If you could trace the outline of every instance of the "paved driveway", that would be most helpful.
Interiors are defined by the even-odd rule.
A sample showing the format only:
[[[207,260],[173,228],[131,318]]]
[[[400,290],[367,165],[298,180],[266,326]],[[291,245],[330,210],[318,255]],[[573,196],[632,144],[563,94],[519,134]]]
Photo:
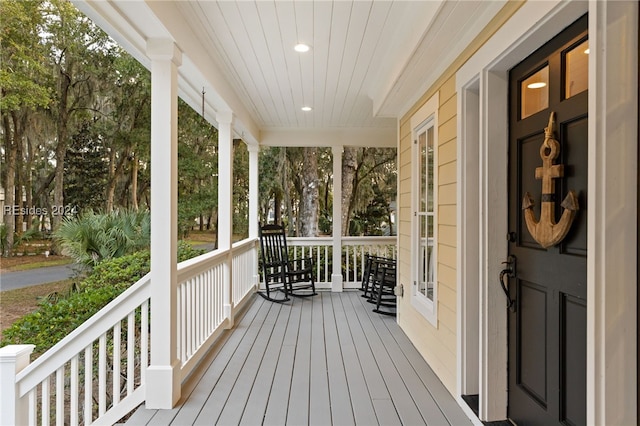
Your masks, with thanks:
[[[72,264],[68,265],[56,266],[39,268],[25,271],[9,272],[4,272],[0,273],[0,291],[10,290],[62,280],[72,277],[75,273],[74,269],[75,265]]]

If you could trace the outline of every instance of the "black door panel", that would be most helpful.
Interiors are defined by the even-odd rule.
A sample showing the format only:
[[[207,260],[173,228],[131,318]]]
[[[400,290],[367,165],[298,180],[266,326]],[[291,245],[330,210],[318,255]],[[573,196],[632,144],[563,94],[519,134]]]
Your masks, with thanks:
[[[516,300],[516,310],[508,312],[509,332],[509,363],[508,416],[518,425],[586,424],[586,312],[587,200],[588,156],[587,142],[588,130],[587,91],[565,98],[565,53],[587,39],[587,19],[585,15],[510,71],[509,206],[509,231],[516,234],[514,241],[509,243],[509,254],[517,259],[516,275],[510,284],[511,297]],[[555,202],[555,220],[559,221],[563,211],[561,203],[571,189],[578,195],[579,208],[569,232],[563,241],[547,249],[542,248],[529,233],[522,208],[523,196],[528,192],[535,201],[534,215],[540,221],[542,181],[536,178],[536,169],[543,166],[540,151],[551,112],[556,113],[555,139],[559,142],[560,152],[555,164],[564,164],[564,175],[553,180],[555,196],[544,195]],[[548,65],[548,105],[522,119],[522,83]]]

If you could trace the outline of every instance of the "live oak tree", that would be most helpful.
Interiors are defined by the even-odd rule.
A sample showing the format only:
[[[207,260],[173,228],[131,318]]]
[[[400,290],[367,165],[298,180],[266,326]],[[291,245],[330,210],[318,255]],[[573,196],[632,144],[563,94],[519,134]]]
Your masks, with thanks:
[[[300,236],[307,237],[312,237],[317,236],[318,230],[319,197],[318,178],[318,148],[314,147],[304,147],[303,152],[301,183],[302,191],[301,196],[299,220],[300,220],[300,229],[299,227]]]
[[[2,182],[5,193],[5,205],[10,208],[3,212],[7,235],[4,255],[10,254],[13,248],[16,218],[12,207],[18,204],[15,197],[18,192],[17,200],[21,202],[22,186],[20,177],[24,175],[17,165],[23,165],[22,158],[25,152],[31,155],[32,149],[22,149],[27,140],[28,128],[37,109],[46,107],[50,102],[50,92],[47,83],[47,75],[44,58],[44,53],[39,36],[43,21],[39,12],[42,2],[36,1],[25,2],[1,1],[0,8],[3,24],[0,30],[0,86],[2,92],[0,98],[0,109],[2,120],[4,155],[4,165],[2,172]]]
[[[342,235],[362,234],[362,227],[354,226],[353,221],[354,215],[357,213],[361,221],[363,216],[371,216],[370,219],[377,223],[376,227],[380,227],[383,221],[380,217],[380,209],[386,209],[386,218],[383,214],[387,226],[391,226],[390,219],[390,203],[395,200],[396,192],[396,148],[365,148],[345,147],[343,156],[342,209]]]
[[[43,3],[44,26],[42,31],[43,43],[47,51],[55,80],[54,91],[49,110],[56,127],[54,194],[53,199],[54,206],[58,210],[64,207],[64,166],[67,149],[70,139],[70,128],[90,116],[90,110],[94,108],[94,98],[97,82],[102,81],[101,74],[107,70],[115,45],[108,36],[66,0],[49,0]],[[63,217],[55,213],[52,217],[52,227],[57,227]]]

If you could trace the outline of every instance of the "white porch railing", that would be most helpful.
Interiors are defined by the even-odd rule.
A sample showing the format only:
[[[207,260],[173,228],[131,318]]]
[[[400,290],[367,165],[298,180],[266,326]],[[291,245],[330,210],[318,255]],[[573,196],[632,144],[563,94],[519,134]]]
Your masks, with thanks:
[[[148,274],[16,375],[15,380],[15,398],[24,400],[21,405],[18,400],[15,405],[26,408],[26,412],[15,413],[12,417],[16,424],[47,425],[53,422],[57,425],[68,424],[72,425],[91,424],[97,420],[105,424],[112,424],[140,404],[144,399],[145,370],[148,365],[149,343],[149,308],[150,280]],[[12,414],[3,412],[1,422],[5,425],[6,416]],[[2,376],[3,395],[5,383],[6,378]],[[113,384],[107,389],[108,381]]]
[[[365,253],[384,257],[396,258],[396,246],[397,240],[395,236],[387,237],[383,236],[373,237],[341,237],[342,253],[342,263],[343,289],[360,288],[365,261]],[[333,268],[333,237],[287,237],[287,245],[291,249],[293,258],[313,257],[316,265],[315,277],[316,283],[316,288],[325,289],[331,288]]]
[[[145,400],[145,375],[149,362],[150,335],[149,331],[150,275],[149,273],[31,364],[27,361],[33,345],[20,345],[0,348],[1,400],[0,424],[65,425],[114,424]],[[206,352],[223,328],[233,322],[224,315],[224,286],[222,270],[227,262],[234,271],[229,289],[233,295],[231,316],[239,309],[255,287],[257,240],[251,239],[234,244],[231,250],[211,252],[179,264],[177,292],[178,304],[178,355],[182,361],[181,372],[183,380]]]
[[[234,244],[230,253],[218,250],[205,254],[181,263],[178,270],[178,352],[178,356],[182,361],[181,371],[183,380],[189,374],[202,358],[212,343],[225,328],[229,328],[231,318],[225,317],[224,306],[224,274],[225,262],[231,261],[232,281],[231,290],[233,307],[242,306],[243,302],[254,290],[256,283],[256,267],[257,240],[249,239]]]
[[[148,274],[30,365],[28,359],[33,345],[8,346],[0,349],[1,424],[57,425],[100,424],[113,424],[145,400],[145,376],[148,365],[151,336],[149,332],[150,279]],[[177,353],[181,363],[181,375],[184,380],[202,358],[223,329],[232,327],[234,314],[252,294],[257,284],[257,239],[248,239],[233,245],[231,250],[211,252],[179,264],[177,274]],[[396,237],[342,237],[342,269],[345,289],[359,287],[366,253],[396,258]],[[294,257],[313,256],[316,263],[316,280],[319,288],[331,288],[333,238],[289,238]],[[231,280],[225,284],[225,270],[230,271]],[[225,295],[230,292],[230,300],[225,302]]]

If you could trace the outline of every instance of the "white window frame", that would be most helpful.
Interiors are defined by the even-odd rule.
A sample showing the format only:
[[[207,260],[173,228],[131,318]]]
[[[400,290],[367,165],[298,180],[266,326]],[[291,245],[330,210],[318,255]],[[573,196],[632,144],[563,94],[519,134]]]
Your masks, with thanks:
[[[411,246],[412,268],[412,278],[411,305],[426,318],[434,327],[438,326],[437,316],[438,296],[438,263],[437,259],[438,247],[438,115],[439,93],[435,93],[411,118],[412,140],[412,159],[411,163],[412,171],[411,204],[412,208],[412,241]],[[434,155],[433,160],[433,250],[431,260],[433,267],[433,295],[432,300],[417,290],[420,273],[420,223],[419,218],[423,216],[418,213],[421,180],[419,162],[420,155],[418,143],[418,134],[432,127],[433,129]]]

